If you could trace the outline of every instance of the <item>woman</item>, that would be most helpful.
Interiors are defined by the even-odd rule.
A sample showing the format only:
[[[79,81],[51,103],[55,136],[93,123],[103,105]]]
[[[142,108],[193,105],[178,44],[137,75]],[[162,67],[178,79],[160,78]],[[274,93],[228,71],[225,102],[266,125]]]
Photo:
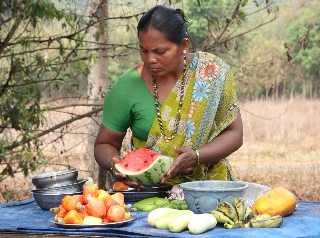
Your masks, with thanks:
[[[95,159],[102,168],[109,170],[113,169],[116,180],[121,181],[132,187],[142,187],[138,183],[126,180],[124,175],[116,172],[113,167],[118,160],[114,157],[118,156],[127,128],[132,128],[132,146],[134,150],[140,148],[145,147],[165,155],[176,158],[174,163],[161,182],[166,185],[175,185],[186,181],[203,180],[234,180],[229,163],[225,158],[242,146],[243,129],[241,117],[237,101],[234,79],[229,66],[216,56],[205,52],[190,53],[186,21],[184,14],[180,9],[173,9],[160,5],[154,7],[144,14],[140,20],[137,27],[142,63],[121,76],[109,89],[105,98],[102,122],[94,145]]]

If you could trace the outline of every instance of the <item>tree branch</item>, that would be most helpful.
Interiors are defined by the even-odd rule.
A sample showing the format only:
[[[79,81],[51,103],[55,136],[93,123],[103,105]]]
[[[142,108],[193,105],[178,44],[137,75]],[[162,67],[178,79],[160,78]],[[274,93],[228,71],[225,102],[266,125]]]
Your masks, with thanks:
[[[102,106],[98,108],[84,114],[79,115],[75,117],[65,121],[50,128],[32,137],[32,136],[23,139],[18,142],[15,142],[11,145],[4,148],[6,150],[11,150],[23,144],[25,144],[35,139],[35,137],[37,137],[39,138],[47,134],[64,126],[65,125],[70,124],[75,121],[79,120],[86,117],[90,117],[90,116],[103,110]]]

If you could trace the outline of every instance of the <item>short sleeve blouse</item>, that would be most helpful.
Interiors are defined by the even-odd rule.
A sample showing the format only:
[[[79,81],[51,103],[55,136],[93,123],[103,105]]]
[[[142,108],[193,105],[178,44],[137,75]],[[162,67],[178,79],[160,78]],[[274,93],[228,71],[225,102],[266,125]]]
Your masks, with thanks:
[[[126,132],[129,127],[130,127],[134,136],[141,140],[146,141],[153,122],[156,115],[156,110],[154,102],[154,98],[148,90],[138,72],[133,68],[116,80],[116,82],[110,86],[105,97],[103,109],[102,124],[109,129],[118,132]]]

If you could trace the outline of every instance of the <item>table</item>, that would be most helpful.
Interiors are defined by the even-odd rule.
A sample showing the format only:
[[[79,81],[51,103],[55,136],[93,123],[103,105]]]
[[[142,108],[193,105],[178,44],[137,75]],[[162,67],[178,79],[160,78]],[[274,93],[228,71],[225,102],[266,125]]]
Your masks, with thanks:
[[[201,237],[257,237],[261,238],[268,237],[320,237],[320,202],[299,201],[297,210],[292,215],[285,217],[281,228],[259,228],[261,229],[250,228],[226,229],[219,225],[212,230],[199,235],[193,235],[186,231],[179,233],[172,233],[167,230],[161,230],[148,226],[147,219],[148,212],[135,212],[131,213],[134,217],[133,222],[129,223],[122,227],[110,228],[96,228],[68,229],[60,228],[49,220],[54,216],[49,211],[45,211],[39,208],[33,198],[19,202],[11,202],[4,204],[0,204],[0,237],[4,237],[7,234],[14,234],[14,237],[22,236],[27,237],[36,237],[40,234],[47,237],[60,237],[68,235],[74,237],[108,236],[109,237]]]

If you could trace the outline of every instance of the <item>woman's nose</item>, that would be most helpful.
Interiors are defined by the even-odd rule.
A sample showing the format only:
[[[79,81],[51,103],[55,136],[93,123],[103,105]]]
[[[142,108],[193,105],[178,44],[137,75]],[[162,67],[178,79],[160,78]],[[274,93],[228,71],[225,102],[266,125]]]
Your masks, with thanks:
[[[151,63],[156,63],[156,59],[153,54],[150,54],[149,52],[148,57],[148,62]]]

